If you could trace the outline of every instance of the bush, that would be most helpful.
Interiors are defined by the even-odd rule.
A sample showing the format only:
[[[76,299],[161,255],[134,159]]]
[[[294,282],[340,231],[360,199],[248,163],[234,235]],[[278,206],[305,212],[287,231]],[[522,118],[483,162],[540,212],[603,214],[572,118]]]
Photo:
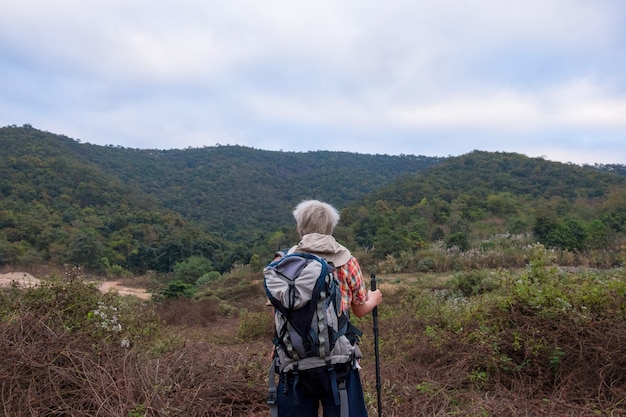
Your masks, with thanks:
[[[211,271],[202,275],[194,284],[198,287],[204,286],[210,282],[217,280],[221,275],[218,271]]]
[[[174,275],[177,280],[187,284],[195,284],[196,281],[205,274],[214,270],[214,268],[210,260],[206,258],[198,256],[192,256],[181,262],[176,263],[173,269]]]
[[[272,311],[250,312],[246,310],[242,310],[240,314],[240,324],[238,334],[239,339],[245,342],[254,340],[263,337],[267,338],[267,340],[271,339],[274,332],[274,321]]]
[[[192,298],[196,292],[195,287],[191,284],[184,282],[180,280],[176,280],[168,283],[166,287],[161,290],[160,295],[165,299],[182,297],[187,298]]]
[[[449,248],[457,247],[461,251],[465,251],[469,249],[470,245],[469,239],[466,233],[462,232],[457,232],[450,235],[446,240],[446,247]]]
[[[423,258],[418,261],[417,268],[418,272],[430,272],[434,271],[435,267],[435,260],[430,257],[426,257],[428,258]]]
[[[253,272],[262,272],[262,271],[265,266],[266,265],[262,263],[260,256],[257,254],[253,254],[250,259],[249,263],[250,269]]]
[[[32,288],[1,290],[0,295],[0,392],[3,415],[11,416],[34,415],[78,415],[123,416],[139,402],[150,400],[143,393],[151,392],[157,381],[150,381],[150,375],[141,375],[145,366],[139,356],[158,334],[160,329],[149,307],[130,298],[100,293],[95,284],[86,282],[78,269],[70,269],[61,277],[54,276]]]
[[[463,295],[468,297],[494,291],[498,286],[498,282],[493,273],[487,270],[475,270],[473,271],[461,272],[454,275],[452,279],[449,282],[449,286],[453,289],[459,290]]]

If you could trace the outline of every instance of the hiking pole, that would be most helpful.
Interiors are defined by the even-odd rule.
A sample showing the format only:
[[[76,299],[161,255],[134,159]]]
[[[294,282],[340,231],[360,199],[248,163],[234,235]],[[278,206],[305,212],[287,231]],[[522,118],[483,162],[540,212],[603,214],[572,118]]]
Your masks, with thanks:
[[[375,352],[376,383],[377,397],[377,403],[378,417],[382,417],[381,385],[380,370],[379,342],[378,333],[378,308],[374,307],[372,311]],[[371,272],[371,290],[374,291],[376,290],[376,281],[375,274]]]

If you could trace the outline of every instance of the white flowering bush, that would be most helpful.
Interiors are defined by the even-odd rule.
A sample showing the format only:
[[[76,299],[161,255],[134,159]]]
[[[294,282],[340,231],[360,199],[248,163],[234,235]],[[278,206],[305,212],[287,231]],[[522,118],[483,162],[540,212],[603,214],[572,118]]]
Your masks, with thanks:
[[[58,328],[76,337],[91,337],[102,343],[111,342],[122,347],[129,347],[137,341],[157,331],[159,326],[155,320],[150,307],[128,297],[122,297],[114,293],[101,293],[96,283],[90,282],[83,277],[80,268],[68,268],[63,276],[53,276],[41,281],[39,285],[24,290],[7,293],[0,301],[0,311],[27,313],[46,320],[46,325],[51,328]]]
[[[119,317],[119,307],[114,305],[109,305],[103,302],[98,302],[98,307],[87,314],[89,319],[99,323],[101,329],[105,332],[117,333],[123,330]]]

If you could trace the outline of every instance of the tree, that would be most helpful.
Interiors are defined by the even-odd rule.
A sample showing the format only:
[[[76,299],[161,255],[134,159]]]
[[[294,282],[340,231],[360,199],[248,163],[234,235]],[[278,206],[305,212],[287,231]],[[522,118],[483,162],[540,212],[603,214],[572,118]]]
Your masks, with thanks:
[[[100,240],[100,236],[95,230],[81,230],[69,244],[66,253],[66,262],[76,266],[82,266],[88,268],[101,269],[102,266],[101,261],[104,246]]]
[[[161,295],[165,298],[177,298],[181,297],[190,298],[194,295],[195,289],[193,285],[188,283],[183,282],[179,280],[175,280],[170,282],[169,282],[167,286],[161,291]]]
[[[596,219],[592,221],[586,225],[586,230],[587,232],[584,247],[590,249],[604,249],[609,247],[610,236],[609,229],[602,221]]]
[[[251,256],[249,264],[250,266],[251,271],[255,272],[259,272],[263,270],[264,265],[261,261],[259,255],[255,253]]]
[[[572,251],[581,250],[585,247],[587,232],[581,221],[573,217],[569,217],[564,220],[553,225],[547,232],[542,240],[539,240],[547,247],[555,247]]]
[[[173,270],[176,280],[180,281],[187,284],[195,284],[196,281],[205,274],[214,270],[214,268],[210,260],[203,257],[193,256],[175,264]]]
[[[510,192],[501,192],[503,193],[493,194],[489,195],[486,200],[486,204],[489,211],[496,215],[501,217],[515,212],[516,208],[516,200]]]
[[[446,240],[446,248],[458,247],[462,251],[467,251],[470,246],[469,238],[465,232],[455,232],[450,235]]]

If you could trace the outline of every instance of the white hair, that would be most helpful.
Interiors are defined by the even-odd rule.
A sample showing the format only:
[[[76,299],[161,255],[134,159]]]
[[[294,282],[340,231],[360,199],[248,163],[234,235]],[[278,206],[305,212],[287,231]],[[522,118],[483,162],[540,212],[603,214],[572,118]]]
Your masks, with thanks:
[[[339,212],[332,205],[316,200],[305,200],[298,205],[293,212],[294,217],[297,223],[298,231],[301,236],[312,233],[318,233],[327,235],[331,235],[340,218]]]

